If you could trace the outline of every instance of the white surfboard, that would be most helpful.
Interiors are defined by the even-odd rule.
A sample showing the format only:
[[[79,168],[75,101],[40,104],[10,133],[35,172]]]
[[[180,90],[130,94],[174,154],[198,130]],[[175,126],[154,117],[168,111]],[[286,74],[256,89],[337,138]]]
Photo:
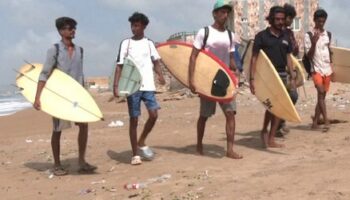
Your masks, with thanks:
[[[97,104],[89,93],[81,84],[65,73],[55,68],[46,83],[41,95],[41,110],[57,118],[77,122],[91,122],[103,120],[103,116]],[[16,78],[16,85],[20,88],[23,95],[29,102],[34,103],[39,77],[44,65],[36,63],[37,64],[27,64],[21,67]]]

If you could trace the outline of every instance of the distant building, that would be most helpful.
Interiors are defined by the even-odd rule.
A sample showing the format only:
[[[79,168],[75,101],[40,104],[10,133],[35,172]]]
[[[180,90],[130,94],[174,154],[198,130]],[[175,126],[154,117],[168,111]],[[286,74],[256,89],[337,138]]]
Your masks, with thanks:
[[[90,89],[109,89],[109,77],[87,77],[85,81],[85,86]]]
[[[317,9],[319,5],[319,0],[232,0],[233,10],[227,26],[244,40],[253,39],[256,33],[264,29],[269,25],[266,20],[266,16],[267,16],[271,7],[275,5],[279,5],[283,6],[286,2],[292,5],[296,8],[297,15],[294,20],[294,23],[292,24],[294,33],[297,40],[299,42],[300,50],[303,51],[303,41],[305,32],[309,31],[313,26],[313,14]]]

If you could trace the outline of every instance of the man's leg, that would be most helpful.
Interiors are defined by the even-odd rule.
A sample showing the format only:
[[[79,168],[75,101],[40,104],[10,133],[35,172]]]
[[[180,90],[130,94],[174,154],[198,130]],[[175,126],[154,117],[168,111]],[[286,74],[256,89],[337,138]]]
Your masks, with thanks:
[[[130,117],[130,119],[129,134],[132,150],[133,157],[134,156],[138,155],[137,154],[137,131],[138,121],[138,117]]]
[[[268,147],[275,148],[279,148],[284,147],[284,145],[276,143],[275,140],[275,136],[276,132],[281,120],[276,116],[272,114],[271,115],[271,127],[268,140]]]
[[[51,139],[51,144],[54,160],[54,166],[57,167],[61,167],[60,156],[60,142],[61,132],[57,132],[53,131]]]
[[[235,111],[229,111],[225,112],[226,123],[226,127],[227,145],[227,151],[226,156],[230,158],[236,159],[240,159],[243,158],[242,156],[236,153],[233,149],[235,138]]]
[[[141,147],[146,146],[145,141],[148,135],[151,131],[153,128],[158,117],[158,113],[157,110],[149,110],[148,109],[149,117],[145,124],[143,131],[140,137],[137,145]]]
[[[85,154],[87,145],[88,137],[88,124],[86,123],[80,123],[76,125],[80,126],[79,127],[78,141],[79,155],[79,164],[80,166],[85,164],[86,163],[85,158]]]
[[[271,114],[267,109],[265,112],[263,126],[261,133],[261,139],[263,143],[263,145],[266,149],[268,146],[268,140],[269,136],[268,129],[268,125],[270,124],[271,120]]]
[[[203,155],[203,140],[205,129],[206,124],[208,117],[200,116],[199,117],[197,123],[197,144],[196,149],[198,154]]]

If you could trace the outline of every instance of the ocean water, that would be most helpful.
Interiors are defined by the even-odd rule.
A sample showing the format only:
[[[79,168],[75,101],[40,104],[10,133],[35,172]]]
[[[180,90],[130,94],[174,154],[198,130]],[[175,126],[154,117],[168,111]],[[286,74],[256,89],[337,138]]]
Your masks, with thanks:
[[[21,110],[32,107],[32,104],[25,99],[20,92],[15,86],[7,85],[4,85],[0,86],[0,117],[3,116],[11,115]]]

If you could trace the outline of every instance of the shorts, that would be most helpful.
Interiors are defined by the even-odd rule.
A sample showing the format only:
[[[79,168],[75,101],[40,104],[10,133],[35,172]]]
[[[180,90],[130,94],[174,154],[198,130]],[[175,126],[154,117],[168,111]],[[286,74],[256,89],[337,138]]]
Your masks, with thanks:
[[[298,94],[296,90],[292,90],[287,88],[288,80],[287,81],[288,77],[286,76],[280,76],[281,79],[283,83],[286,88],[289,95],[293,104],[295,105],[298,99]]]
[[[60,132],[65,129],[71,128],[71,122],[66,120],[64,120],[57,118],[53,117],[52,119],[53,123],[53,132]]]
[[[200,116],[206,117],[210,117],[215,114],[217,102],[208,100],[204,98],[200,97]],[[235,97],[233,100],[227,103],[219,103],[219,104],[221,108],[224,113],[228,111],[234,111],[235,115],[236,113],[236,102]]]
[[[330,87],[331,77],[332,76],[323,76],[319,73],[316,72],[312,73],[312,78],[315,85],[315,87],[320,87],[324,88],[325,92],[328,92]]]
[[[156,110],[160,109],[160,107],[156,100],[154,91],[139,91],[127,97],[127,101],[129,113],[130,118],[131,117],[137,117],[141,115],[141,101],[143,101],[145,105],[148,110]]]

